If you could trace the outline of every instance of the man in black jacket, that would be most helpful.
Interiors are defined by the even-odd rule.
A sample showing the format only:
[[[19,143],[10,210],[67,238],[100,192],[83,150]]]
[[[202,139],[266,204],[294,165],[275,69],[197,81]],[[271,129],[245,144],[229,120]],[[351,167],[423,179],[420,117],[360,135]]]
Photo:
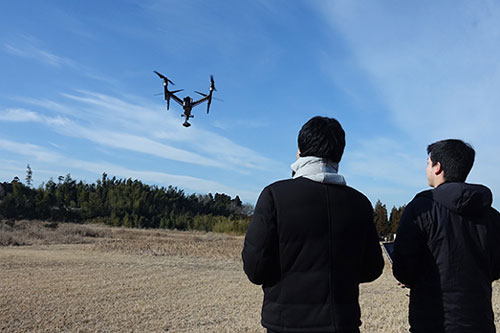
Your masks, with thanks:
[[[264,297],[261,324],[271,332],[359,332],[360,320],[360,310],[358,301],[359,283],[373,281],[381,275],[384,264],[376,230],[373,221],[373,211],[370,203],[364,195],[352,188],[347,186],[343,177],[337,173],[338,165],[343,153],[345,144],[345,133],[336,119],[315,116],[303,126],[299,133],[297,161],[292,164],[293,178],[276,182],[264,188],[258,200],[245,240],[242,254],[244,270],[251,282],[263,285]]]
[[[434,188],[420,193],[408,204],[401,219],[394,246],[393,261],[393,273],[397,280],[410,288],[410,299],[409,320],[411,332],[445,332],[462,333],[495,332],[494,317],[491,304],[492,282],[500,277],[500,213],[491,207],[492,199],[491,191],[486,186],[464,183],[473,164],[475,153],[471,146],[459,140],[443,140],[429,145],[427,149],[428,157],[426,173],[429,185]]]

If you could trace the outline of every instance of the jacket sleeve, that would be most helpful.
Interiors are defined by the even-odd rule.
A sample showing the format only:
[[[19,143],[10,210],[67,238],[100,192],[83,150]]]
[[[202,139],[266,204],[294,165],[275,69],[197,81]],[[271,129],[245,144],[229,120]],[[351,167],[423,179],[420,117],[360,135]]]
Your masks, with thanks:
[[[393,260],[393,264],[392,268],[394,277],[400,282],[410,287],[413,285],[418,278],[419,273],[422,272],[422,259],[425,255],[426,243],[426,238],[424,232],[421,228],[421,223],[419,223],[420,216],[415,211],[415,204],[410,203],[405,209],[401,218],[399,226],[397,231],[394,245]]]
[[[366,242],[363,261],[363,266],[360,279],[360,282],[370,282],[375,280],[382,274],[384,266],[384,261],[381,249],[379,242],[379,237],[375,225],[373,221],[373,213],[371,210],[368,226]]]
[[[255,284],[274,284],[279,278],[280,273],[279,254],[279,245],[276,222],[276,212],[272,195],[270,188],[266,187],[260,195],[255,208],[254,213],[246,234],[242,253],[243,265],[244,270],[250,281]]]

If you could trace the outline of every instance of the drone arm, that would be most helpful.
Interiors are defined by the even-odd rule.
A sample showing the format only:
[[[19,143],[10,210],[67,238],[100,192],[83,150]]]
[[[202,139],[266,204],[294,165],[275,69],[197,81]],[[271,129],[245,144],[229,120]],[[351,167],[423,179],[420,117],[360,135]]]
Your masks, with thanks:
[[[192,105],[193,107],[202,103],[212,98],[208,97],[210,96],[206,96],[198,100],[193,102]]]
[[[211,94],[210,94],[207,104],[207,114],[209,113],[209,109],[211,104],[212,98],[211,99]]]
[[[169,93],[169,96],[176,102],[182,106],[183,105],[183,101],[173,93]]]

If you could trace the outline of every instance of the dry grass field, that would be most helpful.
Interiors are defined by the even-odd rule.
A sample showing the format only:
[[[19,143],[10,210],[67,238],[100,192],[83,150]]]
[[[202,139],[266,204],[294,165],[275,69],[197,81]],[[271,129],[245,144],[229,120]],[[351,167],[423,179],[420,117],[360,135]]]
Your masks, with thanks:
[[[243,237],[209,233],[148,230],[135,230],[92,225],[59,224],[56,228],[45,223],[20,221],[13,226],[2,223],[0,229],[0,264],[0,331],[5,332],[193,332],[266,332],[260,325],[261,288],[250,284],[242,271],[240,256]],[[387,264],[382,277],[373,283],[362,285],[360,299],[362,310],[363,332],[406,332],[408,298],[404,289],[398,289]],[[500,285],[494,285],[495,314],[499,317]]]

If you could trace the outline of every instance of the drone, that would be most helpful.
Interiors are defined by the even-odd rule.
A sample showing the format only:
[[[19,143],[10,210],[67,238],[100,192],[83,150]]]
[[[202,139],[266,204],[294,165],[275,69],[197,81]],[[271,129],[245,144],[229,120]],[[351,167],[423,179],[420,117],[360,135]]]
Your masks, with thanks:
[[[183,89],[171,91],[168,90],[168,84],[175,84],[165,76],[158,72],[154,71],[163,81],[164,89],[164,98],[167,102],[167,111],[169,110],[170,102],[171,98],[183,107],[184,113],[180,116],[185,117],[185,121],[182,126],[188,127],[192,125],[187,121],[195,116],[191,115],[192,108],[206,101],[207,101],[207,114],[209,113],[209,109],[212,101],[212,97],[213,91],[216,91],[213,75],[210,76],[210,84],[209,91],[208,95],[197,91],[194,92],[204,97],[200,99],[195,101],[189,96],[187,96],[182,99],[175,95],[177,93],[184,90]]]

